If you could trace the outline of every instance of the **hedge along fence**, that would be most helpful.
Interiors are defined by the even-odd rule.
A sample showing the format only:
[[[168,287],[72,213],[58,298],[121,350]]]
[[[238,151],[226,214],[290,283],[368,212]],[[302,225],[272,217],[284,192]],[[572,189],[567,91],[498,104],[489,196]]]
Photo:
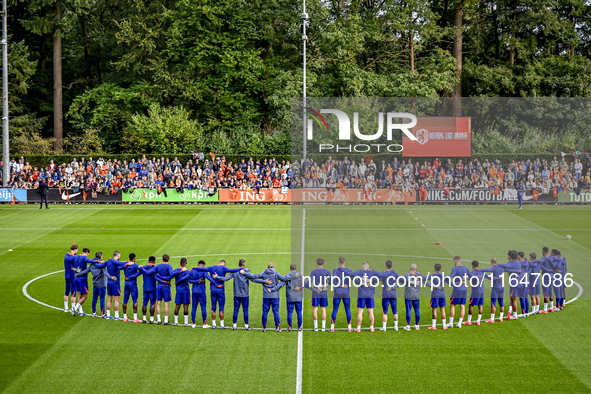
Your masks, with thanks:
[[[141,160],[142,154],[94,154],[90,155],[28,155],[24,156],[25,160],[33,167],[46,167],[52,159],[56,164],[71,163],[75,157],[78,162],[83,156],[87,161],[91,156],[95,160],[101,157],[106,160],[119,161],[123,162],[125,160],[129,163],[132,159]],[[375,163],[380,163],[383,159],[388,163],[392,162],[395,156],[399,162],[412,160],[413,163],[419,162],[421,165],[425,160],[431,164],[436,157],[403,157],[399,154],[387,154],[381,153],[372,155],[357,153],[339,152],[338,154],[332,153],[309,153],[309,157],[319,163],[323,163],[330,157],[337,159],[341,159],[345,156],[359,162],[362,157],[368,161],[371,157]],[[475,154],[470,157],[455,157],[451,158],[453,163],[457,163],[460,159],[465,163],[472,160],[477,159],[482,163],[487,159],[490,161],[499,160],[504,164],[509,163],[514,160],[519,161],[530,159],[532,161],[538,158],[542,161],[546,159],[549,163],[555,156],[560,162],[561,158],[560,153],[556,154],[542,153],[540,154],[532,153],[530,154],[499,154],[495,155],[481,154]],[[260,159],[261,161],[274,157],[278,162],[287,161],[293,162],[297,157],[289,155],[252,155],[230,154],[216,154],[216,157],[225,157],[227,162],[239,163],[243,159],[247,160],[251,157],[255,160]],[[168,158],[172,161],[176,156],[183,165],[194,158],[192,154],[160,155],[146,154],[147,159],[157,158]],[[569,162],[574,160],[572,154],[568,154],[565,159]],[[443,163],[447,162],[447,157],[440,155],[439,160]],[[206,159],[211,159],[209,153],[204,154]],[[19,156],[12,156],[17,160],[21,157]],[[586,158],[581,161],[586,165]]]

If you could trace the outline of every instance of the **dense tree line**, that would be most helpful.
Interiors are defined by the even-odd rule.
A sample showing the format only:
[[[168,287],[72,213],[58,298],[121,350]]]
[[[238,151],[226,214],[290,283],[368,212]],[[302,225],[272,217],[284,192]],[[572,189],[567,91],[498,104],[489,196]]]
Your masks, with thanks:
[[[18,153],[87,152],[118,152],[173,153],[207,150],[229,153],[289,153],[291,97],[301,97],[301,3],[288,0],[11,0],[9,10],[12,151]],[[583,0],[308,0],[308,95],[319,97],[465,97],[480,96],[531,97],[550,96],[567,97],[591,95],[591,2]]]

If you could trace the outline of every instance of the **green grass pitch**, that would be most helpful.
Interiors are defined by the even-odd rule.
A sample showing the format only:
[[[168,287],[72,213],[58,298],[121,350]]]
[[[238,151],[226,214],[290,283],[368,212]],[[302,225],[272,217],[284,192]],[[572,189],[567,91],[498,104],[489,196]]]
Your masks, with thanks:
[[[299,336],[296,332],[209,330],[138,324],[75,316],[34,303],[23,295],[23,285],[34,278],[63,269],[63,257],[72,242],[110,256],[114,250],[121,250],[123,259],[132,251],[144,262],[151,255],[171,254],[173,268],[184,255],[192,268],[201,257],[210,265],[224,258],[232,269],[242,257],[252,272],[260,272],[273,260],[279,272],[287,273],[290,262],[301,263],[302,208],[285,206],[230,206],[132,205],[52,206],[50,210],[18,206],[0,206],[0,347],[0,390],[8,392],[151,392],[155,391],[262,392],[295,392]],[[305,267],[312,267],[317,257],[324,257],[332,271],[340,254],[347,257],[349,268],[356,269],[367,259],[375,270],[384,270],[384,261],[391,258],[398,273],[405,273],[413,262],[424,275],[439,261],[449,273],[454,255],[461,255],[466,266],[473,258],[486,263],[493,256],[504,262],[508,248],[541,254],[542,245],[559,249],[569,262],[569,271],[584,290],[582,296],[560,312],[491,325],[433,332],[426,330],[349,333],[341,330],[334,333],[304,331],[302,338],[302,392],[451,392],[466,391],[591,392],[590,300],[591,208],[584,206],[529,206],[519,211],[513,206],[425,206],[353,207],[305,206]],[[57,307],[63,307],[64,274],[58,273],[35,280],[27,289],[31,297]],[[262,292],[260,285],[251,284],[251,327],[260,327]],[[421,324],[430,324],[429,288],[421,290]],[[228,282],[226,293],[226,325],[232,321],[232,284]],[[304,300],[304,328],[312,327],[311,302]],[[490,317],[488,282],[485,288],[484,318]],[[404,320],[403,289],[398,290],[399,317]],[[281,326],[285,328],[285,292],[281,291]],[[381,327],[381,301],[376,297],[376,327]],[[336,327],[347,327],[341,305]],[[579,291],[576,286],[567,290],[567,300],[576,296]],[[90,300],[83,307],[90,312]]]

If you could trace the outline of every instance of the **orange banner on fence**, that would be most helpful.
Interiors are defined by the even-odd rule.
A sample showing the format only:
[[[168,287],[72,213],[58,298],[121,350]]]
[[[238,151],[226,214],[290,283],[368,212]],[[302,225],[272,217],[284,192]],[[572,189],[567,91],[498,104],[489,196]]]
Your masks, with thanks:
[[[260,190],[257,194],[257,190],[245,191],[236,190],[232,191],[227,189],[219,189],[219,201],[222,202],[287,202],[291,201],[291,190],[287,190],[287,193],[282,193],[281,189],[270,189]]]
[[[219,189],[219,202],[284,202],[323,203],[327,202],[340,203],[370,203],[374,202],[385,203],[394,203],[417,202],[416,192],[414,189],[404,193],[398,190],[380,189],[374,192],[370,192],[363,189],[348,189],[342,190],[338,188],[334,190],[320,189],[298,189],[288,190],[284,194],[280,188],[270,190],[266,189],[259,192],[253,190],[249,191],[230,190],[226,189]]]
[[[337,188],[333,192],[333,189],[329,190],[325,189],[302,189],[292,190],[292,202],[321,202],[350,203],[370,203],[374,202],[385,203],[393,203],[416,202],[416,190],[411,190],[404,193],[398,190],[382,189],[372,192],[367,191],[363,189],[348,189],[342,190]]]

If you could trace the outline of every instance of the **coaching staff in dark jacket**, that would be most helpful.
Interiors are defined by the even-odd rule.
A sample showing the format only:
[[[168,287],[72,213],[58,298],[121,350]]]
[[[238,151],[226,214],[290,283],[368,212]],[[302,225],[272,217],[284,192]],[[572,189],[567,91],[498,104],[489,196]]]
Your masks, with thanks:
[[[49,188],[46,182],[42,180],[39,184],[37,191],[40,195],[40,209],[42,209],[43,203],[44,199],[45,201],[46,209],[49,209],[47,199]]]

